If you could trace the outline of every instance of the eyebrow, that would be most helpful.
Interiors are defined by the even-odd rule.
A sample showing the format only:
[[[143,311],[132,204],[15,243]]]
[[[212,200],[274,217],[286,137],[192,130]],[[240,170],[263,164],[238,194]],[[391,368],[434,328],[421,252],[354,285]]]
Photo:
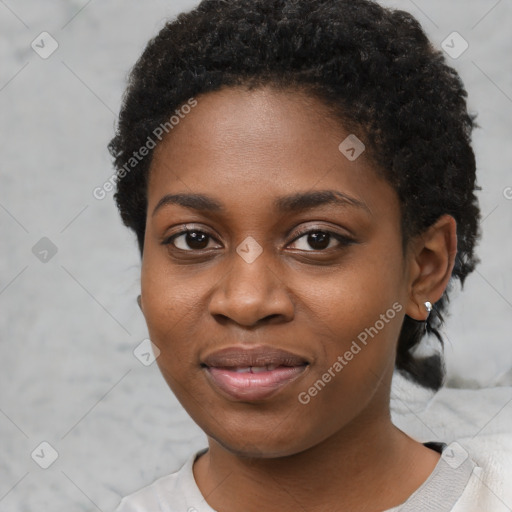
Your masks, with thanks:
[[[331,204],[345,207],[350,206],[365,210],[370,214],[372,213],[368,206],[363,202],[355,198],[336,190],[318,190],[320,191],[301,192],[294,194],[277,198],[274,202],[275,209],[282,213],[292,213],[325,205]],[[171,204],[175,204],[198,211],[221,212],[226,210],[221,202],[207,195],[196,193],[180,193],[178,194],[169,194],[162,197],[154,209],[152,215],[153,216],[163,207]]]

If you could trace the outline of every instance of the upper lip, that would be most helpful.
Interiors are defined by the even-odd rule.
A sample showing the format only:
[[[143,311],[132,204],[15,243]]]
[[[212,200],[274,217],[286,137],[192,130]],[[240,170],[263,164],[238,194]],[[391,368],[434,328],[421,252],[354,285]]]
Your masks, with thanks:
[[[305,358],[294,353],[273,347],[267,346],[262,346],[251,348],[244,348],[233,346],[216,351],[206,356],[203,360],[203,365],[210,367],[222,367],[227,368],[231,367],[235,368],[238,367],[242,368],[249,367],[261,367],[269,365],[281,366],[299,366],[310,363]]]

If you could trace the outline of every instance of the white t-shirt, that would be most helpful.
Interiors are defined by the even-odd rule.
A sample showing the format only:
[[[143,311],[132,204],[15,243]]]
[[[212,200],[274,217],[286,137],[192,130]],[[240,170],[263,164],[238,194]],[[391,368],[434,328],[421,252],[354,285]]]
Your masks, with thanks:
[[[483,482],[482,474],[483,470],[464,452],[460,450],[460,446],[456,442],[448,446],[443,443],[424,443],[442,453],[438,463],[428,478],[403,504],[382,512],[507,512],[511,511],[489,489]],[[122,499],[115,512],[216,512],[207,503],[197,485],[193,473],[193,465],[196,458],[207,451],[207,447],[193,454],[178,471],[158,479],[150,485]]]

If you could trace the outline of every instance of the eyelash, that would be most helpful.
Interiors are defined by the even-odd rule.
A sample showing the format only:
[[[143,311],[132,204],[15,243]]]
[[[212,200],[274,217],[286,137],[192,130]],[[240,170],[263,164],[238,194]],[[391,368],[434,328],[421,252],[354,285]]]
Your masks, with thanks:
[[[305,235],[312,233],[321,233],[328,234],[339,242],[339,249],[344,246],[348,246],[357,242],[353,239],[335,232],[324,229],[314,228],[309,228],[298,232],[294,238],[290,243],[296,242]],[[180,249],[174,246],[173,241],[180,236],[192,233],[198,233],[205,234],[210,239],[215,239],[213,236],[202,230],[198,229],[187,229],[174,234],[167,238],[162,243],[162,245],[173,245],[173,248],[179,251],[191,253],[204,251],[208,249],[192,249],[188,250]],[[322,253],[333,248],[327,248],[325,249],[307,251],[302,252]]]

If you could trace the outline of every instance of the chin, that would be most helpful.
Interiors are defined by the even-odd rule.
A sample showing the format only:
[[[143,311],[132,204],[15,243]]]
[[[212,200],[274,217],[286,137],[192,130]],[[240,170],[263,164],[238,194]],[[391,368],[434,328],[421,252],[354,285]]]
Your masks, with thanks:
[[[226,440],[215,438],[216,442],[220,444],[225,450],[240,458],[255,459],[271,459],[292,456],[304,450],[293,446],[285,446],[281,443],[277,443],[271,442],[267,439],[264,441],[259,442],[255,440],[250,444],[246,441],[234,442],[232,439]]]
[[[224,429],[220,430],[217,425],[199,425],[208,436],[230,453],[241,458],[266,459],[292,456],[302,452],[322,442],[324,438],[319,438],[314,428],[302,430],[286,428],[282,429],[271,425],[260,429],[248,428],[246,423],[243,427],[238,423],[230,426],[227,421]]]

